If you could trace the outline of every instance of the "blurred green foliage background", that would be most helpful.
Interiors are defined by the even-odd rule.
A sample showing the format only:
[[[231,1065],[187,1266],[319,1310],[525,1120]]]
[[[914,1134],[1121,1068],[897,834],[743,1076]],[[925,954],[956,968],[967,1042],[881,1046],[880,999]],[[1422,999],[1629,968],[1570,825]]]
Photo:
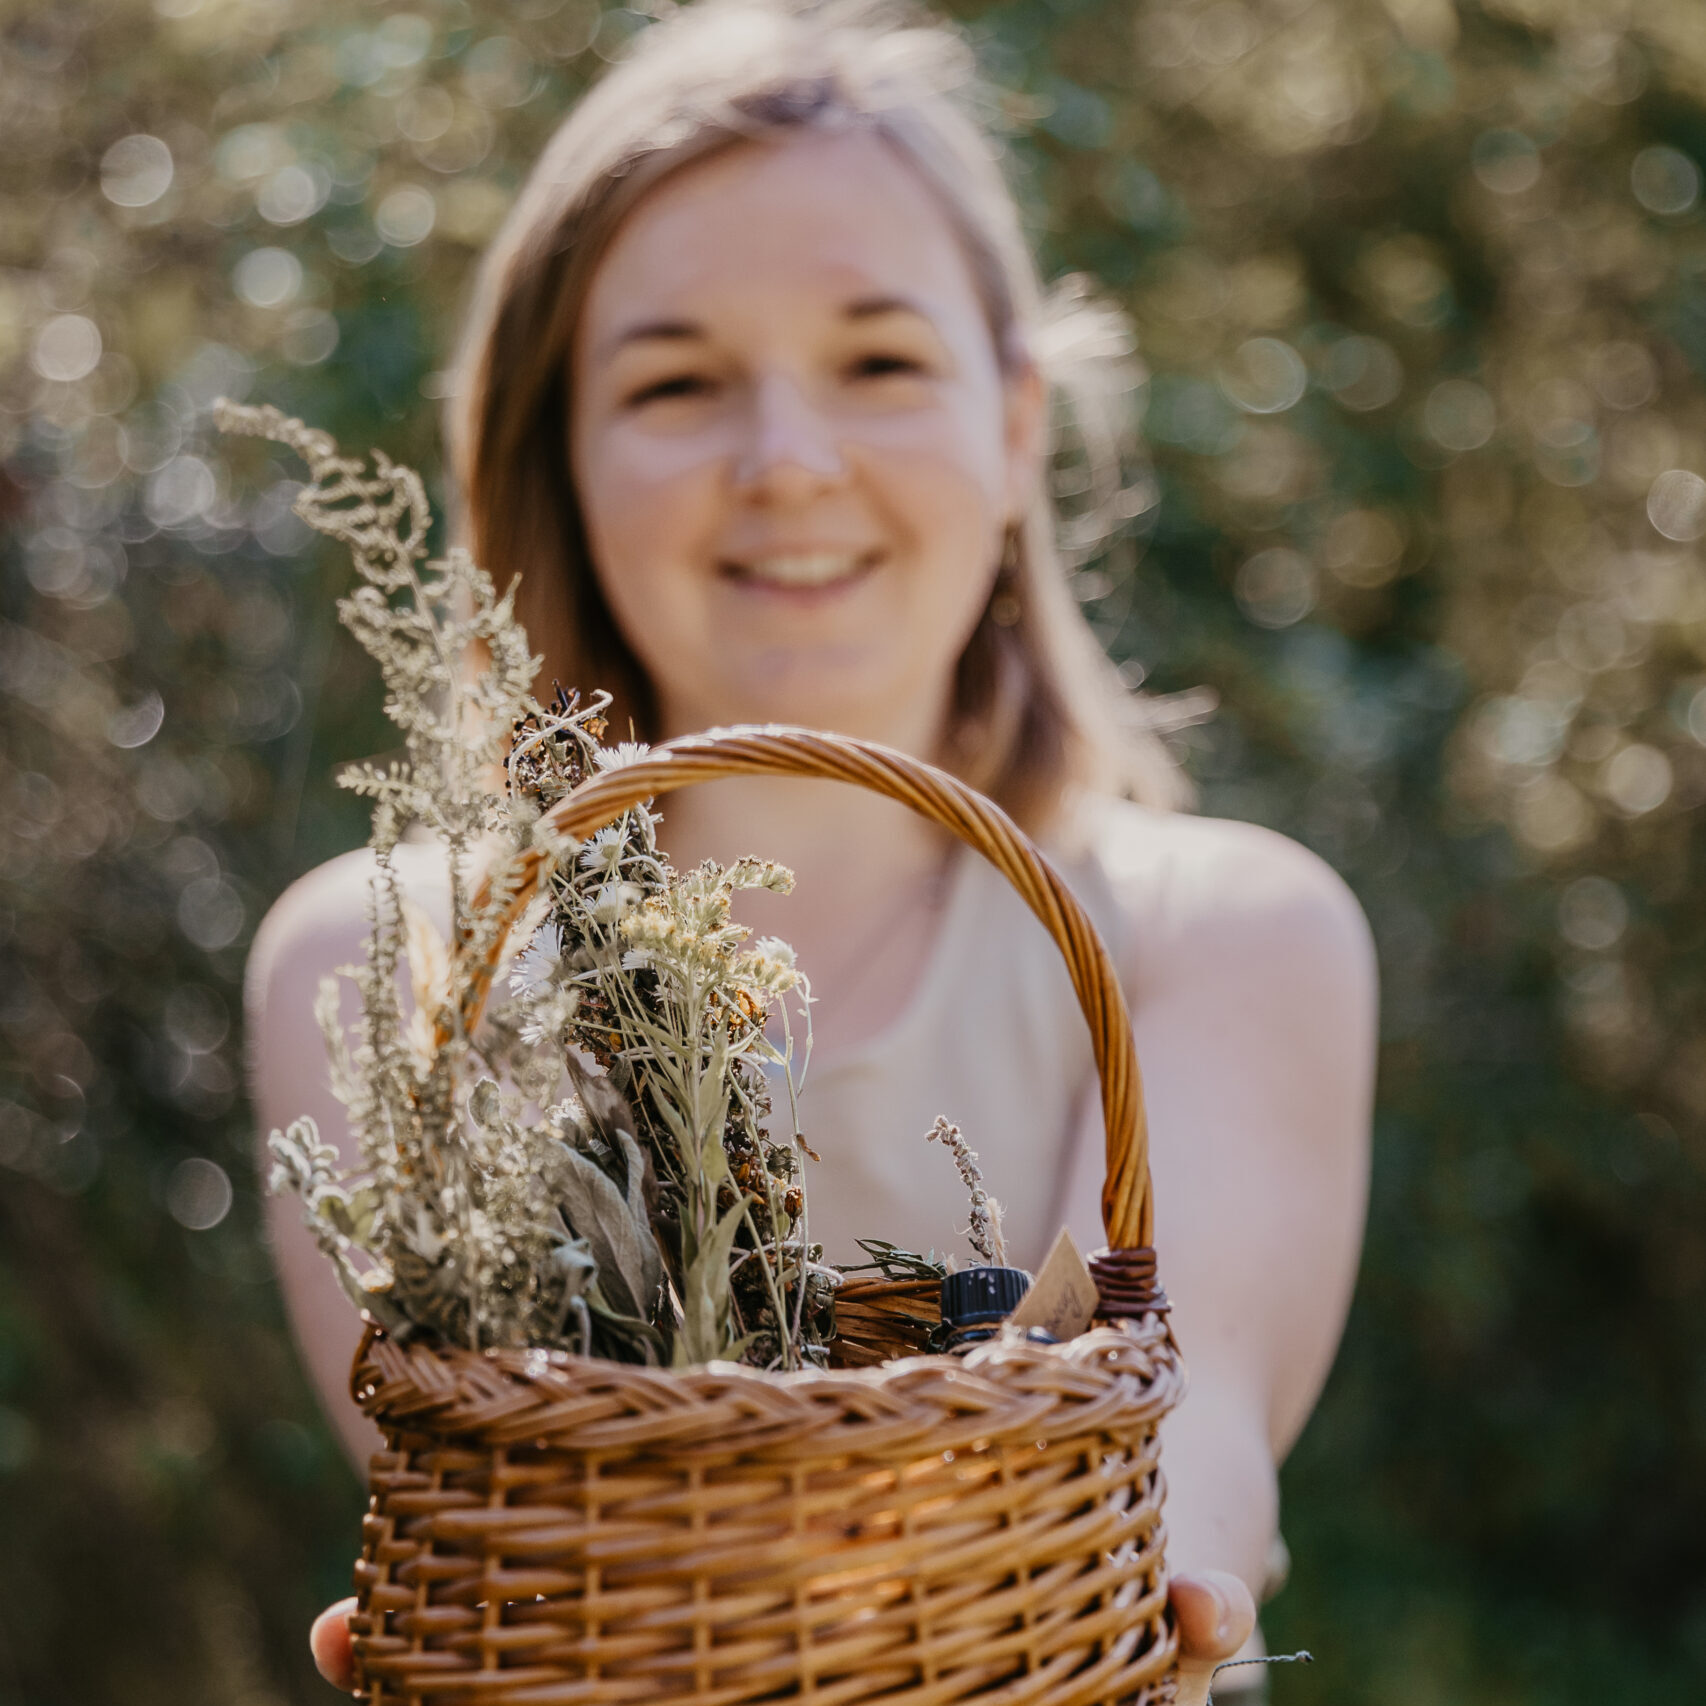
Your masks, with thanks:
[[[1209,811],[1265,820],[1319,848],[1357,887],[1382,946],[1385,1030],[1371,1237],[1350,1332],[1326,1399],[1284,1475],[1294,1582],[1269,1611],[1270,1638],[1319,1660],[1274,1678],[1279,1702],[1507,1706],[1697,1698],[1706,1662],[1706,898],[1699,880],[1706,779],[1706,216],[1706,15],[1689,0],[957,0],[1008,100],[1014,165],[1051,272],[1091,271],[1130,307],[1143,340],[1148,458],[1123,541],[1078,574],[1080,595],[1134,682],[1219,692],[1219,713],[1178,736]],[[565,104],[649,17],[585,0],[15,0],[0,7],[0,957],[0,1706],[251,1706],[330,1698],[303,1651],[309,1615],[345,1587],[361,1497],[298,1372],[262,1248],[238,1026],[244,944],[283,883],[364,833],[328,780],[335,762],[389,747],[371,675],[333,623],[344,566],[312,549],[288,511],[294,468],[229,469],[204,414],[219,392],[269,401],[430,469],[452,331],[473,260]]]

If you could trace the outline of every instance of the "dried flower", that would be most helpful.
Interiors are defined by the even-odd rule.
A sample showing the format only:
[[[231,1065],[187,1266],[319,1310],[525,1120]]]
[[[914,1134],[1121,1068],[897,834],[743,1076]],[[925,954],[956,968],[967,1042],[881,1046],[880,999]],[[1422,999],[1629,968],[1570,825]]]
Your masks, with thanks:
[[[970,1222],[966,1235],[974,1251],[987,1263],[1004,1266],[1006,1258],[1002,1226],[1003,1211],[999,1202],[986,1192],[976,1153],[968,1146],[958,1127],[939,1115],[926,1135],[926,1141],[940,1141],[953,1155],[958,1172],[970,1195]]]
[[[376,453],[370,473],[329,438],[271,410],[223,406],[219,424],[296,448],[313,476],[294,506],[308,525],[349,545],[363,584],[339,605],[342,619],[382,668],[390,713],[408,740],[408,762],[346,771],[343,782],[373,800],[374,872],[364,964],[347,969],[361,1000],[353,1042],[340,1021],[337,979],[327,979],[317,1005],[336,1092],[347,1110],[361,1165],[348,1174],[308,1120],[272,1135],[273,1186],[300,1194],[310,1226],[352,1297],[397,1335],[421,1328],[465,1345],[555,1345],[633,1360],[691,1363],[732,1356],[785,1368],[823,1357],[835,1278],[808,1237],[786,1012],[780,1046],[766,1032],[775,996],[810,994],[786,944],[768,938],[748,950],[729,904],[741,888],[789,889],[790,873],[759,859],[677,874],[658,851],[655,814],[642,804],[577,848],[547,835],[543,815],[591,774],[639,762],[644,745],[602,746],[604,704],[558,690],[549,709],[529,697],[535,662],[508,602],[463,552],[425,561],[430,517],[419,477]],[[409,825],[423,825],[445,845],[452,879],[449,936],[401,894],[390,855]],[[767,1064],[782,1067],[794,1130],[788,1143],[770,1141]],[[543,888],[518,929],[511,924],[524,865],[540,868]],[[405,964],[413,1003],[405,1014],[397,989]],[[510,786],[500,793],[487,780],[501,760]],[[508,979],[486,976],[514,948]],[[472,1022],[487,987],[506,989]],[[476,844],[485,860],[483,889],[474,885]]]

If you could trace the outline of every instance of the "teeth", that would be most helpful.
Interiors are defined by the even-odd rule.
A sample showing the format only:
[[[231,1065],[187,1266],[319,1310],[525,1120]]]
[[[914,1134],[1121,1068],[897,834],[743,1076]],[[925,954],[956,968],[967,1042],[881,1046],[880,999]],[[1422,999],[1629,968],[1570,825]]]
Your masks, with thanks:
[[[852,574],[860,566],[861,558],[855,553],[813,553],[807,554],[767,556],[750,560],[741,565],[742,574],[747,578],[787,587],[817,587],[827,585]]]

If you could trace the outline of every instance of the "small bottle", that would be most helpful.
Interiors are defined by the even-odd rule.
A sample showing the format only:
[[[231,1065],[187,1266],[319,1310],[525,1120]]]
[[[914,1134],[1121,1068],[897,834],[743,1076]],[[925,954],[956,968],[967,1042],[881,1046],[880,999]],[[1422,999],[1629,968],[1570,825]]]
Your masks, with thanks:
[[[944,1275],[941,1290],[941,1315],[949,1331],[947,1350],[952,1354],[963,1354],[974,1345],[993,1337],[1004,1319],[1015,1309],[1032,1284],[1032,1275],[1024,1269],[1001,1266],[977,1266]]]

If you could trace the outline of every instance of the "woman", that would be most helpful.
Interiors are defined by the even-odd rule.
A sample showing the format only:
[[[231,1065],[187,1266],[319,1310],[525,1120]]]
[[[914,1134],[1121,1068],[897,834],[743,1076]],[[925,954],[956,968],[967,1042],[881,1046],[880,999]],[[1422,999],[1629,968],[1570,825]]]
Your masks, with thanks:
[[[1277,835],[1170,812],[1168,768],[1122,715],[1122,694],[1064,586],[1045,483],[1052,360],[1075,349],[1107,364],[1109,320],[1078,302],[1045,305],[991,146],[967,113],[975,92],[955,38],[850,12],[713,0],[661,26],[577,108],[548,150],[484,266],[460,372],[451,433],[469,543],[500,580],[521,574],[517,605],[552,678],[614,691],[617,725],[653,740],[721,723],[774,720],[840,729],[946,764],[994,795],[1048,846],[1101,926],[1123,969],[1147,1076],[1161,1258],[1193,1387],[1166,1432],[1169,1526],[1190,1699],[1247,1637],[1276,1536],[1276,1464],[1307,1418],[1340,1332],[1360,1241],[1374,1013],[1373,959],[1356,903],[1323,865]],[[835,1258],[873,1231],[919,1248],[948,1246],[963,1209],[953,1171],[920,1141],[939,1111],[964,1126],[1009,1214],[1010,1248],[1033,1265],[1062,1221],[1095,1245],[1101,1140],[1087,1041],[1048,939],[988,871],[896,806],[832,785],[754,781],[697,790],[665,801],[664,840],[677,865],[757,851],[796,870],[796,894],[748,922],[788,936],[820,994],[803,1121],[824,1162],[811,1180],[814,1225]],[[314,871],[279,901],[257,937],[250,977],[254,1080],[263,1131],[306,1110],[337,1132],[310,1006],[321,973],[356,956],[367,866],[356,854]],[[354,1447],[366,1429],[341,1396],[356,1323],[289,1206],[273,1222],[279,1262],[306,1356]],[[316,1652],[330,1675],[347,1668],[347,1635],[336,1609],[316,1626]],[[430,896],[432,850],[415,848],[404,874]]]

